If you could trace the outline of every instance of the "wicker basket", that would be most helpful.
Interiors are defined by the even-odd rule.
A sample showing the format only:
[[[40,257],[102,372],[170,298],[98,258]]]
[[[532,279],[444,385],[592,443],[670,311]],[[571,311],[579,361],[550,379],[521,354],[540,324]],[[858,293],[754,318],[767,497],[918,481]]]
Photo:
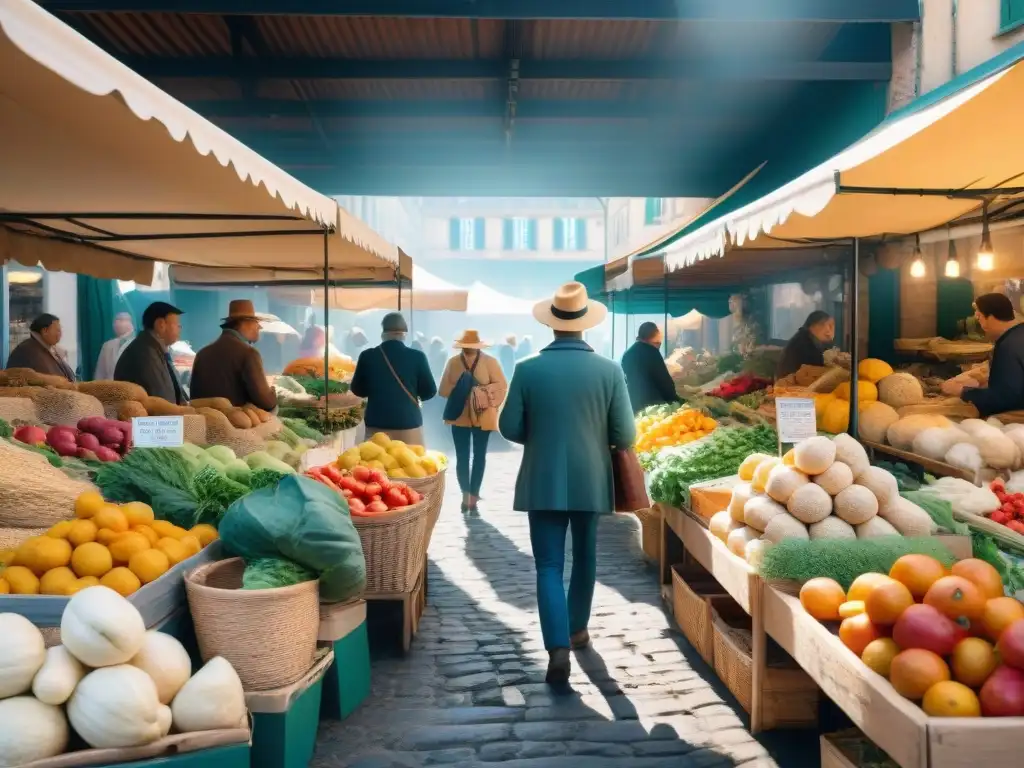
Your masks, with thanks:
[[[726,596],[721,586],[702,568],[685,565],[673,565],[672,570],[672,601],[674,617],[680,630],[706,663],[712,666],[714,655],[714,635],[712,627],[712,601]]]
[[[441,469],[437,474],[424,478],[410,478],[401,480],[424,497],[427,507],[427,515],[428,521],[425,535],[428,546],[434,528],[439,518],[443,504],[446,485],[446,469]]]
[[[353,518],[353,522],[360,535],[365,559],[367,580],[365,596],[400,594],[413,591],[424,565],[429,521],[427,499],[419,503],[387,514]]]
[[[656,505],[654,507],[637,510],[635,514],[641,525],[641,542],[644,555],[651,560],[659,562],[661,555],[660,551],[661,543],[662,519],[662,509]]]
[[[220,655],[232,663],[247,691],[267,690],[289,685],[303,676],[313,664],[319,627],[318,581],[310,581],[287,587],[261,590],[242,590],[241,586],[245,563],[240,557],[201,565],[185,576],[186,592],[201,655],[204,661]]]
[[[0,527],[0,550],[15,549],[19,547],[23,542],[32,537],[44,535],[49,528]]]

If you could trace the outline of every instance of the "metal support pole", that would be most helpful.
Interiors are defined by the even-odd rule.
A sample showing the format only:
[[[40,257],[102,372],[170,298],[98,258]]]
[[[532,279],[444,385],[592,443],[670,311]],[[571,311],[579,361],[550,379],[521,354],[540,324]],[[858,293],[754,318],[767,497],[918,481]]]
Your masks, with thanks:
[[[609,298],[611,311],[611,358],[615,360],[616,323],[615,302],[615,297],[613,293]]]
[[[860,263],[860,239],[854,237],[851,264],[850,321],[851,325],[850,334],[851,379],[850,384],[851,388],[849,426],[848,433],[857,439],[859,418],[858,413],[858,389],[859,383],[858,368],[859,346],[859,301],[860,279],[859,271]]]
[[[398,287],[398,293],[397,310],[401,313],[402,307],[402,277],[400,267],[396,269],[396,280]]]
[[[668,301],[668,282],[667,275],[663,275],[663,338],[664,356],[667,357],[669,352],[669,330],[668,322],[669,318]]]
[[[329,232],[325,229],[323,235],[324,293],[324,366],[325,396],[324,405],[325,409],[324,420],[325,430],[329,423],[330,391],[330,370],[329,365],[331,345],[329,335],[330,331],[329,316],[330,295],[329,272]]]

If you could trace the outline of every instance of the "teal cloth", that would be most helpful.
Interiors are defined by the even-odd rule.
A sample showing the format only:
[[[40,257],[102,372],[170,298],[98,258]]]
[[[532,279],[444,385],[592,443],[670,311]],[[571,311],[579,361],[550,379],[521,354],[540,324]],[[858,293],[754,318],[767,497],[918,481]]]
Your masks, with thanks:
[[[360,353],[350,387],[352,394],[368,399],[363,421],[367,428],[381,430],[402,430],[420,428],[423,423],[421,407],[411,398],[427,401],[436,396],[437,388],[425,354],[421,351],[411,349],[401,341],[390,340]],[[394,370],[394,375],[388,367],[388,361]],[[402,383],[396,381],[395,373]]]
[[[896,363],[898,358],[894,345],[894,340],[900,337],[900,274],[898,270],[879,270],[869,278],[868,318],[869,322],[868,333],[868,357],[884,360],[892,364]]]
[[[517,364],[499,420],[499,430],[506,439],[525,446],[516,485],[513,509],[520,511],[567,511],[613,513],[614,501],[610,446],[633,446],[635,428],[624,376],[618,364],[595,353],[585,342],[573,339],[558,339],[535,355]]]
[[[113,321],[117,313],[126,309],[115,281],[99,279],[84,275],[77,275],[79,364],[80,380],[91,381],[94,375],[96,366],[103,344],[113,336]]]
[[[972,282],[965,278],[948,279],[941,278],[937,281],[936,300],[937,335],[949,339],[953,339],[959,334],[958,327],[959,322],[973,315],[974,289]]]

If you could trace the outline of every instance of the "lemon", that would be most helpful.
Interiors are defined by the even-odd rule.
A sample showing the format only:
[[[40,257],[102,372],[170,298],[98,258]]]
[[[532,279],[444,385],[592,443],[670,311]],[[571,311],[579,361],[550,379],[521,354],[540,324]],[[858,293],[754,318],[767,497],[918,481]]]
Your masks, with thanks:
[[[140,579],[128,567],[118,567],[111,570],[100,579],[100,585],[107,587],[126,597],[138,590],[142,585]]]
[[[138,552],[151,548],[150,540],[142,533],[129,531],[118,536],[109,546],[109,548],[112,558],[119,563],[128,563],[132,555]]]
[[[11,594],[11,588],[7,581],[3,578],[0,578],[0,594]]]
[[[424,446],[420,445],[410,445],[409,447],[412,452],[417,456],[422,457],[426,455],[426,450]]]
[[[130,527],[126,516],[118,506],[108,504],[95,512],[91,519],[99,529],[107,529],[120,533],[128,531]]]
[[[170,562],[167,555],[159,549],[153,548],[134,554],[129,561],[129,568],[139,579],[142,584],[147,584],[157,579],[169,570]]]
[[[100,582],[96,577],[84,577],[76,580],[66,586],[64,594],[66,596],[71,596],[84,589],[94,586],[98,586]]]
[[[382,432],[376,432],[369,441],[379,446],[386,446],[392,442],[390,437],[386,433]]]
[[[53,538],[66,539],[75,521],[65,520],[54,525],[47,531],[46,536]]]
[[[130,502],[121,506],[121,510],[127,519],[130,527],[138,525],[147,525],[153,522],[155,518],[154,512],[151,506],[142,502]]]
[[[11,594],[20,595],[33,595],[38,594],[40,585],[39,580],[33,572],[27,567],[18,565],[8,567],[3,571],[4,579],[10,587]]]
[[[200,552],[202,548],[201,544],[197,536],[190,533],[181,538],[178,543],[182,544],[188,552],[188,558]]]
[[[101,494],[95,491],[86,491],[79,495],[75,502],[75,513],[76,517],[83,519],[91,518],[98,510],[106,505],[106,503]]]
[[[186,530],[167,521],[157,520],[152,523],[150,527],[157,533],[160,538],[166,538],[179,539],[188,533]]]
[[[75,574],[69,567],[57,567],[45,573],[40,580],[39,585],[39,590],[40,594],[49,595],[65,595],[67,587],[78,579]]]
[[[95,541],[97,536],[97,525],[90,519],[74,520],[66,538],[73,547],[77,547],[85,543]]]
[[[384,466],[385,470],[390,471],[399,467],[399,461],[392,455],[386,454],[380,458],[380,463]]]
[[[94,542],[88,542],[77,547],[72,554],[71,566],[76,575],[80,577],[90,576],[101,577],[111,569],[113,564],[110,551],[100,543]]]
[[[104,528],[99,530],[97,533],[96,542],[104,546],[109,547],[109,545],[121,535],[120,532],[113,530]]]
[[[167,557],[172,567],[186,559],[190,556],[189,550],[183,542],[177,539],[167,538],[162,538],[157,543],[155,548],[163,552]]]

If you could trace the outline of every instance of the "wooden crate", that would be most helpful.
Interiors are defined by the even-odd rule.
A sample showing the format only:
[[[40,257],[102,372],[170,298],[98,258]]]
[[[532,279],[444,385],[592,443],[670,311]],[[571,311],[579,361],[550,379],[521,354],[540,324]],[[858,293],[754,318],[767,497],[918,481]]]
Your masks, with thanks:
[[[708,520],[715,514],[726,509],[731,499],[733,488],[741,482],[738,476],[734,475],[691,485],[690,493],[690,511],[699,517]]]
[[[635,514],[641,525],[641,542],[644,555],[651,560],[658,561],[660,556],[661,540],[662,515],[660,506],[656,504],[652,507],[635,511]]]
[[[714,645],[712,627],[711,602],[713,598],[726,596],[720,585],[700,565],[672,565],[672,604],[675,621],[684,635],[706,663],[713,665],[713,651]]]
[[[897,764],[876,746],[859,729],[849,729],[837,733],[825,734],[820,737],[821,768],[891,768],[897,768]]]
[[[766,730],[777,728],[804,728],[818,725],[818,686],[777,646],[771,644],[765,650],[765,665],[760,684],[760,707],[761,727]],[[713,663],[716,673],[748,713],[752,711],[756,697],[751,619],[736,602],[728,598],[717,598],[712,601]]]

